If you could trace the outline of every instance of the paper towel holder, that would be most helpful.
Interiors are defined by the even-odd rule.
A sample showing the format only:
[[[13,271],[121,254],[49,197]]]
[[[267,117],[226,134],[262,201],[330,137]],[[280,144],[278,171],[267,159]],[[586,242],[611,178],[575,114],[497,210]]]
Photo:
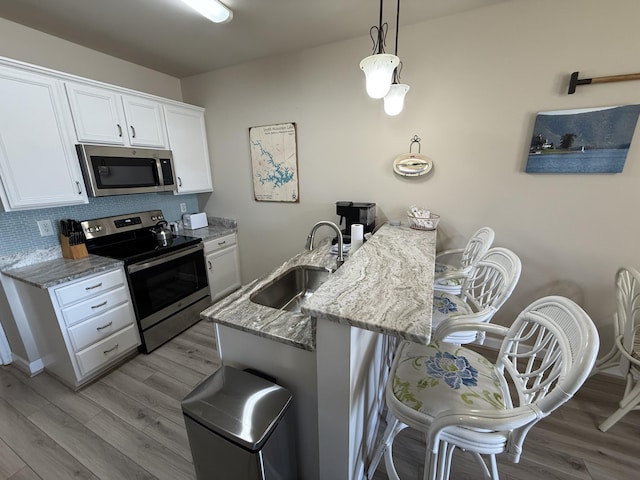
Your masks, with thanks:
[[[393,163],[393,171],[400,176],[409,177],[415,177],[424,175],[430,172],[433,167],[433,161],[426,156],[421,154],[421,139],[416,134],[411,140],[409,153],[400,155],[396,157]],[[414,144],[418,144],[418,153],[413,153],[412,150]]]

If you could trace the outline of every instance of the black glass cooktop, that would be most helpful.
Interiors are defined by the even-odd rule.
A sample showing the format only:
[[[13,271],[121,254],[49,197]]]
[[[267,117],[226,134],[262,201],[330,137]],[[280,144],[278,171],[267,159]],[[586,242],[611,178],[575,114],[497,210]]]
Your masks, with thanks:
[[[140,262],[169,253],[183,249],[202,242],[200,238],[178,235],[174,236],[171,245],[163,247],[159,246],[154,235],[146,232],[130,235],[113,235],[100,239],[88,240],[87,245],[88,251],[92,254],[116,259],[123,260],[127,265]]]

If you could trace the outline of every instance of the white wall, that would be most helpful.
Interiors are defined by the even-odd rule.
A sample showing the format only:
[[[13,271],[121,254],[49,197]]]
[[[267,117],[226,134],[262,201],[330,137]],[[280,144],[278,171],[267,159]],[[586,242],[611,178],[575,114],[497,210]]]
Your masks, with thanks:
[[[182,98],[179,79],[111,56],[110,56],[4,19],[0,17],[0,56],[2,56],[72,74],[180,101]]]
[[[534,299],[548,293],[564,294],[578,300],[600,326],[609,324],[614,301],[613,278],[619,265],[639,265],[637,244],[640,233],[635,207],[640,199],[640,139],[634,140],[622,175],[533,175],[523,173],[535,115],[539,111],[640,103],[640,82],[583,86],[573,95],[566,95],[569,74],[577,69],[582,76],[593,77],[640,71],[638,55],[640,3],[633,0],[542,0],[534,2],[515,1],[400,29],[400,56],[405,64],[402,79],[411,86],[404,113],[394,119],[384,115],[381,102],[366,97],[359,61],[371,51],[366,31],[361,38],[195,76],[181,81],[185,101],[206,107],[215,191],[206,205],[208,214],[237,217],[244,283],[268,271],[301,249],[311,226],[320,219],[335,219],[335,200],[376,201],[380,219],[403,217],[408,204],[426,205],[442,216],[437,246],[462,246],[466,238],[480,226],[491,225],[496,231],[496,244],[515,250],[523,259],[523,274],[518,288],[495,320],[504,323]],[[297,122],[300,187],[300,204],[259,203],[253,200],[248,135],[248,127],[283,122]],[[407,152],[414,133],[422,138],[422,153],[432,157],[436,168],[428,178],[406,179],[393,175],[391,165],[395,156]]]

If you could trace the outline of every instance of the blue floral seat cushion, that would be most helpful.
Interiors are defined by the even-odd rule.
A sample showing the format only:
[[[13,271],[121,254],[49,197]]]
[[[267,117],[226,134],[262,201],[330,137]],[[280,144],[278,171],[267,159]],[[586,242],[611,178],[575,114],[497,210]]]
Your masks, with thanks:
[[[443,285],[454,286],[458,286],[462,284],[462,279],[447,279],[441,278],[443,275],[451,273],[461,273],[460,269],[448,264],[440,263],[435,262],[435,272],[434,281],[439,284]]]
[[[472,313],[472,311],[468,304],[462,300],[459,296],[448,293],[435,292],[433,298],[432,327],[435,328],[445,319],[458,317],[462,315],[467,315]]]
[[[457,408],[492,409],[501,410],[506,408],[503,391],[500,380],[502,376],[495,366],[481,355],[469,349],[457,345],[434,341],[429,346],[406,341],[401,344],[397,353],[397,366],[392,386],[393,393],[397,400],[412,409],[432,417],[442,411]]]

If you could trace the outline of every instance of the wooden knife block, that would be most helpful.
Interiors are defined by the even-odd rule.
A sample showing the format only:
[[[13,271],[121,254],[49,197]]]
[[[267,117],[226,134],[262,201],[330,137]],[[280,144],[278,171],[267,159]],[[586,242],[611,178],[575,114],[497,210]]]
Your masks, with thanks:
[[[62,250],[62,254],[64,258],[69,259],[79,259],[83,258],[88,257],[88,252],[85,244],[71,245],[69,243],[69,238],[63,235],[60,235],[60,242]]]

